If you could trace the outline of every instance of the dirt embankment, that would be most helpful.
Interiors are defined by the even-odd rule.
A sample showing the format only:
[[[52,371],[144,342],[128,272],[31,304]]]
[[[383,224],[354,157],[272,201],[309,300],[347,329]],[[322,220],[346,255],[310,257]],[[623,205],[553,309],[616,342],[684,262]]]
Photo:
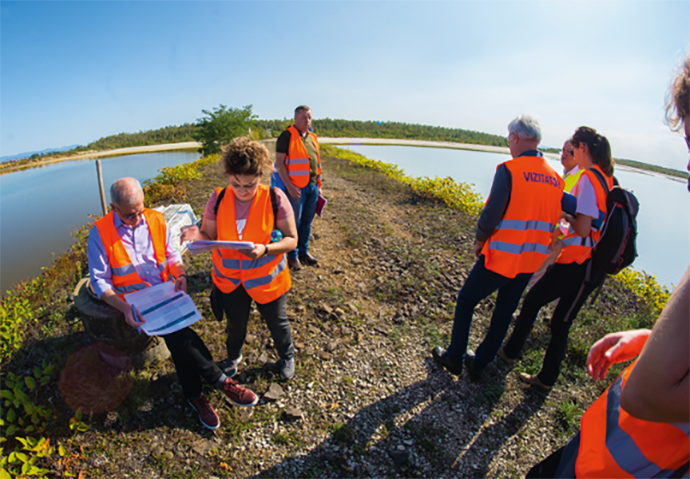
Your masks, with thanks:
[[[311,251],[320,263],[294,274],[288,305],[296,348],[296,376],[291,382],[281,382],[264,364],[276,357],[267,328],[254,310],[238,379],[262,397],[260,403],[247,411],[227,405],[219,392],[207,391],[221,418],[221,426],[214,434],[201,427],[191,409],[185,404],[170,361],[136,372],[134,389],[121,407],[112,413],[87,418],[91,430],[70,438],[68,432],[58,440],[77,456],[72,471],[83,470],[87,477],[498,477],[523,475],[533,464],[564,443],[577,428],[577,416],[603,390],[575,370],[581,345],[569,353],[563,376],[548,398],[525,390],[516,379],[519,371],[534,372],[540,366],[549,327],[539,319],[524,359],[512,370],[497,360],[487,368],[482,383],[471,383],[466,376],[454,377],[434,364],[429,351],[436,345],[448,345],[456,296],[473,263],[472,248],[475,218],[414,195],[409,189],[379,174],[332,158],[324,158],[324,194],[329,201],[322,218],[315,219]],[[226,358],[224,325],[212,320],[208,298],[211,284],[210,254],[185,258],[191,293],[206,320],[194,325],[219,363]],[[188,200],[200,214],[213,188],[223,184],[220,168],[213,164],[188,189]],[[64,358],[88,341],[75,324],[68,336],[59,341],[38,339],[36,346],[55,358]],[[469,345],[475,347],[486,332],[495,297],[490,297],[477,307]],[[629,307],[624,297],[611,299],[617,293],[606,288],[593,317],[604,318]],[[65,404],[55,389],[52,404]],[[70,417],[63,405],[60,422],[65,423]]]

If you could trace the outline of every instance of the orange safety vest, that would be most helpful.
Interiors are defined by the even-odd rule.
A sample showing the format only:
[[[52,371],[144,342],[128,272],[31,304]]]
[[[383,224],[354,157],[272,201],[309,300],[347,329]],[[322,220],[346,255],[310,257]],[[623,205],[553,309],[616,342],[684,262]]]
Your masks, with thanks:
[[[288,154],[285,161],[288,174],[291,181],[296,187],[303,188],[307,186],[309,182],[310,172],[310,160],[305,146],[300,133],[293,124],[287,129],[291,132]],[[321,174],[320,151],[316,135],[309,131],[308,133],[316,149],[317,155],[317,172],[316,172],[318,187],[321,188]]]
[[[579,236],[571,226],[568,232],[562,240],[562,250],[556,261],[557,263],[566,264],[576,263],[581,264],[591,257],[591,251],[593,247],[599,239],[601,234],[600,229],[592,228],[590,235],[585,238]],[[601,184],[592,171],[585,170],[582,175],[588,177],[595,190],[598,209],[605,214],[606,212],[606,199],[607,195]],[[612,177],[606,176],[599,166],[595,165],[592,167],[599,170],[606,180],[610,190],[613,186],[613,181]],[[573,194],[577,197],[579,182],[573,190]]]
[[[213,254],[213,282],[223,293],[230,293],[242,284],[251,298],[260,304],[266,304],[285,294],[291,288],[291,279],[287,266],[285,254],[268,254],[256,259],[250,259],[235,249],[214,249]],[[260,185],[252,202],[243,232],[242,240],[260,244],[270,244],[274,221],[269,186]],[[239,241],[235,211],[235,193],[225,195],[218,207],[217,220],[217,240],[222,241]],[[220,194],[221,188],[216,188],[216,195]],[[232,188],[228,186],[228,191],[232,193]]]
[[[485,267],[503,276],[512,278],[521,273],[534,273],[546,259],[551,238],[556,223],[561,213],[561,202],[564,186],[564,182],[558,173],[541,157],[524,156],[513,159],[504,163],[511,173],[512,181],[510,202],[502,219],[482,249],[482,253],[485,257]]]
[[[587,410],[581,419],[580,445],[575,468],[577,478],[595,478],[610,477],[633,478],[668,477],[690,460],[690,423],[674,424],[645,421],[631,416],[620,407],[620,395],[635,363],[632,363]]]
[[[151,284],[141,279],[130,258],[115,227],[114,218],[115,213],[112,211],[94,223],[97,228],[109,260],[111,271],[111,280],[115,293],[122,298],[127,294],[151,286]],[[166,251],[167,229],[164,214],[150,209],[145,209],[143,213],[152,241],[156,261],[163,282],[167,282],[170,277],[170,273],[166,257]]]

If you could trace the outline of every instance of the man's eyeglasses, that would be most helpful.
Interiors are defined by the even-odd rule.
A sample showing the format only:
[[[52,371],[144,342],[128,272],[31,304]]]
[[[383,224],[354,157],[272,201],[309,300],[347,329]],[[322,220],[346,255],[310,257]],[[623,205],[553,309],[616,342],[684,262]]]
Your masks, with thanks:
[[[686,144],[687,147],[689,152],[690,152],[690,138],[687,136],[685,136],[685,140]]]
[[[138,216],[142,214],[144,212],[136,212],[129,214],[125,215],[121,213],[120,216],[125,220],[130,221],[134,219]]]
[[[131,221],[135,219],[137,217],[143,214],[143,210],[138,212],[128,213],[130,214],[124,214],[120,208],[116,205],[112,203],[112,207],[118,210],[118,212],[121,218],[122,219],[126,221]]]

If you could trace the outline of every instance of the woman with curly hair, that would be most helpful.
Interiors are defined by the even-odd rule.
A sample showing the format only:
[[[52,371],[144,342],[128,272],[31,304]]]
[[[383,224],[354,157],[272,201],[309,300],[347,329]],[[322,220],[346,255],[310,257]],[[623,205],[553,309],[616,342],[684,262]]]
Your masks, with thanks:
[[[294,374],[294,346],[286,310],[287,293],[292,285],[285,254],[294,249],[297,243],[297,234],[293,212],[289,201],[283,192],[261,184],[264,173],[270,169],[272,164],[268,151],[262,144],[244,137],[235,139],[224,151],[220,160],[229,183],[228,187],[215,189],[207,203],[201,228],[193,226],[184,231],[181,241],[210,240],[251,242],[251,247],[239,249],[214,249],[213,254],[213,288],[211,296],[214,313],[221,320],[224,312],[227,317],[227,361],[225,370],[226,376],[233,377],[242,359],[242,350],[247,332],[247,326],[252,300],[256,304],[271,333],[280,360],[277,365],[282,379],[291,379]]]

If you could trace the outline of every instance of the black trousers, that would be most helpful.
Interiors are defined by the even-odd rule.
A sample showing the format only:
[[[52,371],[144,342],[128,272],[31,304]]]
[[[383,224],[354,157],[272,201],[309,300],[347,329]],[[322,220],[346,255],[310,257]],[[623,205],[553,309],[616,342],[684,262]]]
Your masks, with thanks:
[[[200,397],[202,390],[202,377],[211,385],[215,387],[223,374],[222,370],[214,362],[210,352],[201,339],[189,326],[168,335],[162,336],[171,354],[184,395],[189,399]]]
[[[568,264],[555,263],[549,268],[541,279],[532,287],[524,298],[522,308],[512,333],[504,348],[504,352],[513,359],[518,357],[532,329],[539,311],[545,305],[559,298],[560,299],[551,319],[551,338],[544,357],[542,368],[538,376],[541,382],[547,385],[554,385],[558,377],[561,364],[566,354],[569,331],[573,321],[589,295],[602,284],[606,277],[605,273],[593,270],[589,281],[584,283],[590,259],[581,264],[574,263]]]
[[[242,285],[238,286],[232,293],[223,293],[214,285],[214,300],[221,304],[227,318],[227,347],[228,359],[233,360],[239,358],[245,341],[252,299]],[[287,292],[275,300],[265,304],[256,303],[257,308],[267,325],[272,336],[277,353],[281,359],[292,359],[294,355],[294,348],[289,321],[286,312]]]

